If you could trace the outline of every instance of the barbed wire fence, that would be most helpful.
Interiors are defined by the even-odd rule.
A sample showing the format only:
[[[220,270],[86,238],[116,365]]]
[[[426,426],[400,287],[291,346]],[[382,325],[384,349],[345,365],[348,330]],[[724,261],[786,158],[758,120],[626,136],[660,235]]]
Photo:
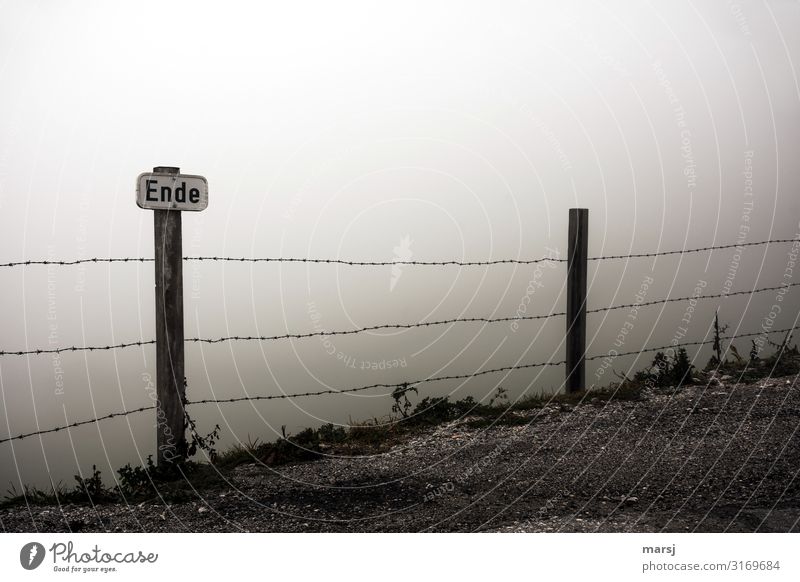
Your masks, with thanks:
[[[184,339],[186,343],[202,343],[213,344],[226,342],[255,341],[261,342],[352,335],[382,330],[412,329],[446,325],[475,323],[490,324],[506,322],[544,320],[566,316],[567,312],[552,312],[547,314],[506,317],[469,317],[407,323],[389,323],[351,329],[252,336],[193,337]],[[520,364],[480,370],[468,373],[428,377],[397,383],[376,383],[363,386],[340,389],[328,389],[290,394],[267,394],[225,398],[212,398],[184,401],[185,406],[234,403],[248,401],[280,400],[353,393],[377,389],[390,389],[414,387],[429,383],[469,379],[485,375],[517,370],[566,365],[567,360]],[[359,267],[377,267],[397,265],[470,267],[504,265],[531,265],[545,262],[565,263],[569,260],[548,257],[535,259],[501,259],[480,261],[358,261],[341,259],[232,257],[192,256],[182,259],[188,261],[211,261],[249,263],[295,263],[330,264]],[[750,295],[800,286],[800,283],[785,283],[781,285],[711,295],[676,297],[589,309],[585,313],[594,314],[623,309],[649,307],[693,300],[704,300],[742,295]],[[781,238],[755,242],[702,247],[689,249],[620,255],[589,257],[587,261],[623,260],[689,254],[736,248],[789,243],[798,244],[798,239]],[[29,356],[73,352],[115,350],[157,344],[155,339],[133,341],[106,345],[10,350],[0,350],[0,356]],[[156,404],[116,412],[51,428],[22,433],[0,439],[0,444],[67,430],[74,428],[156,409]],[[31,260],[0,263],[0,268],[43,266],[70,266],[94,263],[150,263],[155,259],[140,257],[104,258],[97,257],[73,260]],[[615,358],[689,347],[698,347],[713,344],[715,340],[703,340],[651,347],[620,353],[586,356],[581,359],[589,361],[611,357]],[[791,334],[796,327],[773,329],[719,337],[727,341],[776,334]]]
[[[547,262],[566,263],[567,259],[544,257],[533,259],[501,259],[478,261],[458,261],[454,260],[440,261],[399,260],[383,261],[362,261],[342,259],[301,258],[283,257],[234,257],[212,256],[185,256],[183,261],[212,262],[268,263],[295,263],[328,264],[352,266],[385,266],[400,265],[423,266],[491,266],[507,264],[528,265]],[[619,254],[593,257],[589,257],[588,261],[596,261],[660,257],[674,255],[683,255],[720,250],[796,242],[797,239],[782,238],[751,242],[702,247],[688,249],[632,254]],[[0,268],[49,265],[54,266],[70,266],[95,263],[154,263],[154,258],[134,257],[120,257],[112,258],[94,257],[71,260],[30,260],[0,263]]]

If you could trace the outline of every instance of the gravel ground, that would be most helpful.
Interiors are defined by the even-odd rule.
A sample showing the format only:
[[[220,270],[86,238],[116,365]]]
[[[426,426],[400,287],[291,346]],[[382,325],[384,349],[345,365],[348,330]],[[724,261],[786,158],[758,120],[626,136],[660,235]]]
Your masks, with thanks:
[[[704,386],[658,390],[635,402],[588,403],[575,407],[554,405],[524,413],[529,424],[476,429],[457,422],[422,431],[384,454],[366,457],[327,457],[317,461],[277,467],[243,464],[228,474],[230,488],[199,494],[194,502],[169,504],[161,503],[19,507],[0,511],[0,524],[5,531],[121,531],[174,532],[197,531],[351,532],[490,531],[514,532],[595,531],[701,531],[705,532],[800,531],[800,437],[800,393],[797,376],[766,379],[750,385],[736,385],[727,377]]]

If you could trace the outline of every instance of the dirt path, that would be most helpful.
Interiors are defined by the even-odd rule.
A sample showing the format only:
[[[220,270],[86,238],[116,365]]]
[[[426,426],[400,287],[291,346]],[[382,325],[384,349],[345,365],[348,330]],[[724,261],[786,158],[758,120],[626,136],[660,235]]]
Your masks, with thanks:
[[[370,457],[330,458],[274,468],[245,464],[230,472],[228,489],[199,494],[194,502],[170,504],[149,502],[136,505],[21,507],[0,511],[0,523],[4,531],[395,531],[784,531],[800,531],[800,390],[794,377],[766,379],[750,385],[724,384],[661,390],[635,402],[588,403],[574,408],[553,406],[527,412],[530,424],[474,429],[457,422],[421,432],[387,453]]]

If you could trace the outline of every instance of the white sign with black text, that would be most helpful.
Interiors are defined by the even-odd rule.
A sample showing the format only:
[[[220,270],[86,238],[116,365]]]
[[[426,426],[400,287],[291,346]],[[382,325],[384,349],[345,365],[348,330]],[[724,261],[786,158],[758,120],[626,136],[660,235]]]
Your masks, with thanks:
[[[195,175],[144,173],[137,178],[137,204],[140,208],[157,210],[202,211],[208,207],[208,183],[204,177]]]

